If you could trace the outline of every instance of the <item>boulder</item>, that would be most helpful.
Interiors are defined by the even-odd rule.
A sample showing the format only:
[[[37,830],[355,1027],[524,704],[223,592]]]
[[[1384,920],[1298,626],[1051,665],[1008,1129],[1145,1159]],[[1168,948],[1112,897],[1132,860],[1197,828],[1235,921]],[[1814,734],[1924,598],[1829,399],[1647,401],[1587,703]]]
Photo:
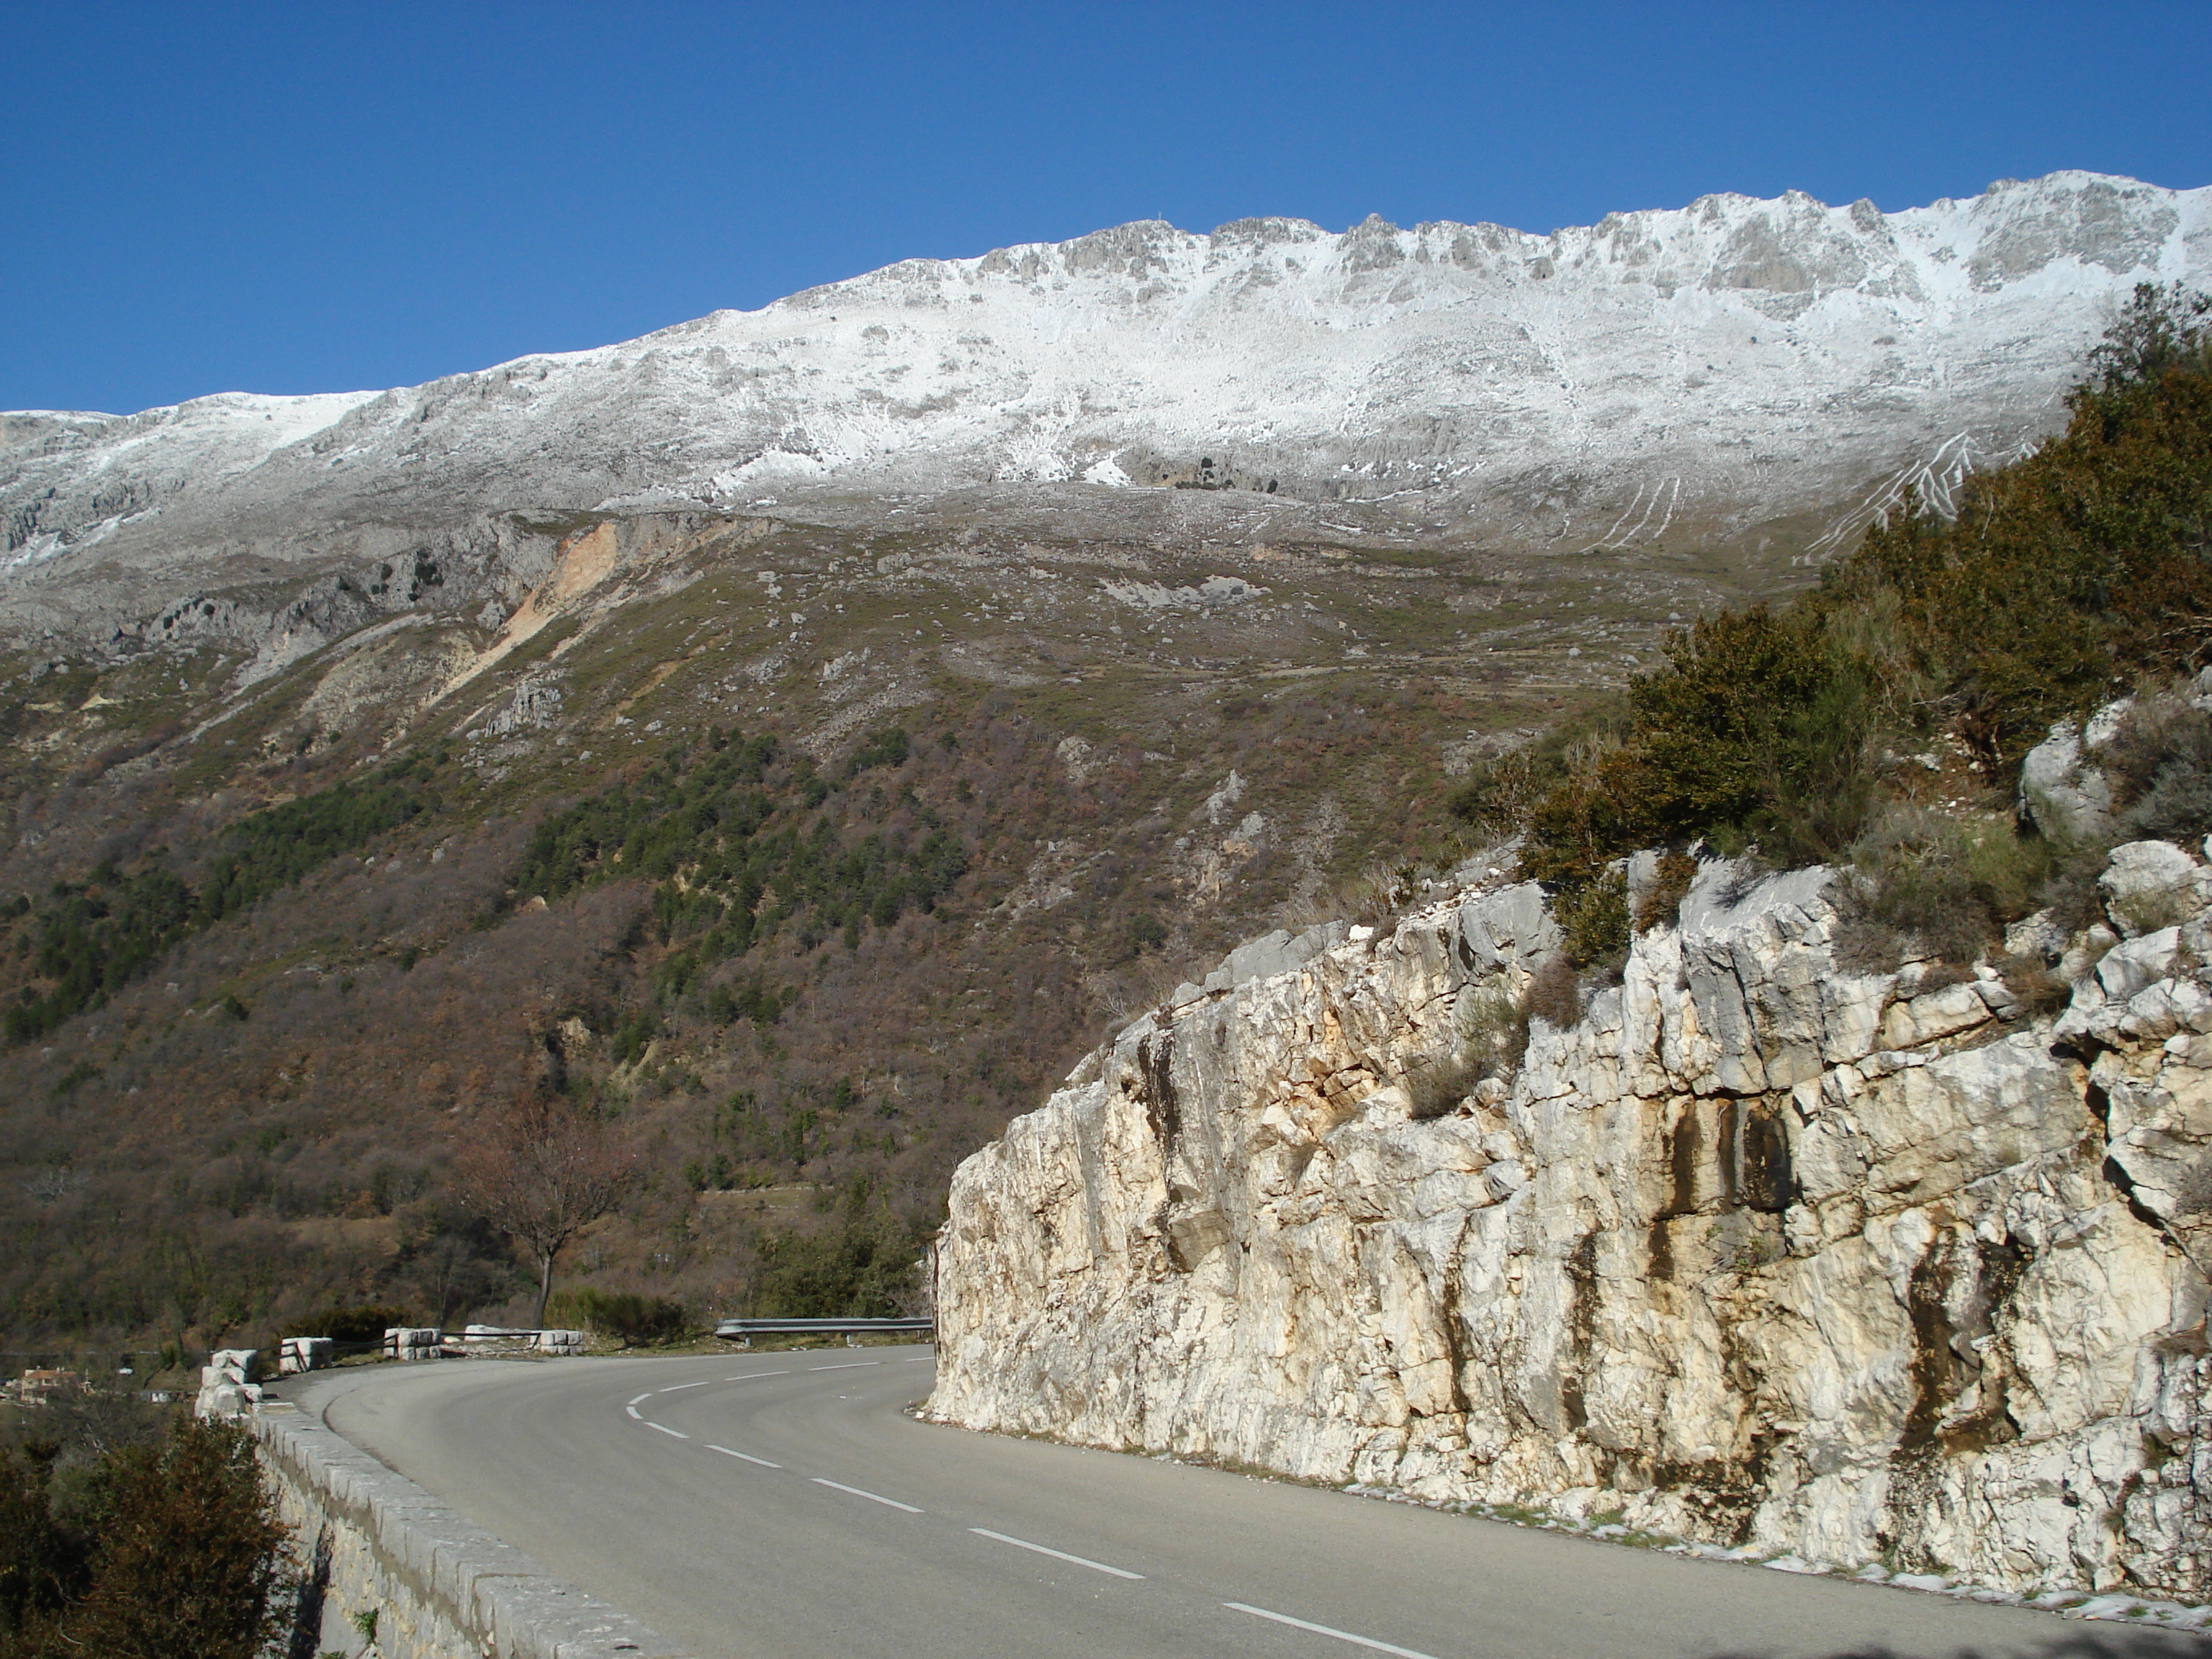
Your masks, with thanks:
[[[2212,902],[2212,870],[2172,842],[2154,840],[2126,843],[2112,849],[2099,884],[2108,915],[2124,939],[2134,939],[2181,922]]]
[[[2071,720],[2054,724],[2046,739],[2030,751],[2022,762],[2019,787],[2021,810],[2051,839],[2068,842],[2097,842],[2110,835],[2112,829],[2112,796],[2109,779],[2092,763],[2085,762],[2084,753],[2112,740],[2133,700],[2123,699],[2101,708],[2082,728]]]

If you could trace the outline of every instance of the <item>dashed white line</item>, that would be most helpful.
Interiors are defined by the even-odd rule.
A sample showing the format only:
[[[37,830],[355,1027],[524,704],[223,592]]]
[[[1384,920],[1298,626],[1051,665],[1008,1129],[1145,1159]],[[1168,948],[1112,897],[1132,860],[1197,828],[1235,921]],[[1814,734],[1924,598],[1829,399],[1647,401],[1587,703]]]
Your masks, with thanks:
[[[812,1477],[813,1483],[821,1485],[912,1514],[922,1514],[927,1512],[921,1509],[863,1490],[818,1477]]]
[[[1402,1659],[1433,1659],[1431,1656],[1412,1650],[1243,1603],[1224,1602],[1225,1607],[1283,1625],[1327,1636],[1368,1649],[1398,1656]]]
[[[779,1469],[784,1466],[745,1453],[708,1442],[706,1449],[768,1468]]]
[[[649,1390],[635,1397],[627,1403],[633,1407],[651,1397],[653,1392]]]
[[[1221,1605],[1236,1611],[1404,1659],[1434,1659],[1419,1651],[1244,1603],[1231,1601]],[[1127,1581],[1141,1582],[1144,1575],[978,1526],[969,1530],[977,1535]],[[810,1477],[811,1482],[912,1515],[927,1514],[922,1508],[823,1477]],[[689,1441],[690,1435],[641,1418],[635,1406],[652,1396],[650,1391],[635,1397],[624,1408],[629,1416],[671,1437]],[[781,1469],[783,1465],[719,1444],[706,1443],[707,1449],[766,1468]],[[865,1368],[884,1362],[852,1362],[809,1370],[825,1370]],[[789,1373],[781,1370],[720,1379],[728,1382]],[[696,1382],[659,1390],[663,1395],[706,1384]],[[907,1359],[904,1363],[928,1363],[933,1356]]]
[[[910,1364],[933,1363],[934,1355],[908,1358],[901,1362]]]
[[[1091,1559],[981,1528],[970,1528],[970,1532],[998,1541],[1127,1580],[1141,1580],[1145,1576]]]

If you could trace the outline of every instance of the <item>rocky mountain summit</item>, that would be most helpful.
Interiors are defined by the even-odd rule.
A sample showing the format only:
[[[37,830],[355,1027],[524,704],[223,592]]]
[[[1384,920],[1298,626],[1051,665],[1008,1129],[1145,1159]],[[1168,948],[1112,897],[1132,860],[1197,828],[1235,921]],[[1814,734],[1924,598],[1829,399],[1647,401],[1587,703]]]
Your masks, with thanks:
[[[1797,555],[1832,544],[1910,478],[1942,501],[1964,470],[2051,430],[2079,352],[2136,281],[2202,281],[2212,241],[2212,196],[2073,172],[1904,212],[1723,195],[1539,237],[1492,225],[1364,223],[1337,235],[1299,219],[1243,219],[1200,236],[1152,222],[957,260],[911,260],[746,313],[725,312],[599,350],[534,357],[403,390],[292,398],[228,394],[129,416],[27,412],[0,417],[0,627],[135,640],[184,589],[234,587],[272,615],[301,595],[270,589],[306,574],[347,576],[385,612],[440,601],[361,574],[439,545],[499,571],[500,514],[774,510],[821,524],[936,526],[1231,546],[1359,534],[1521,550],[1784,539]]]
[[[2212,1361],[2206,1358],[2208,1141],[2212,1119],[2212,850],[2145,841],[2111,853],[2096,924],[2060,938],[2041,916],[2014,927],[2008,955],[1964,969],[1912,960],[1896,972],[1856,971],[1841,947],[1836,874],[1821,867],[1767,876],[1708,860],[1672,921],[1638,935],[1619,984],[1534,1018],[1516,1072],[1468,1064],[1560,947],[1541,890],[1488,873],[1395,925],[1273,939],[1137,1020],[957,1174],[936,1271],[942,1358],[931,1414],[957,1425],[1252,1465],[1449,1504],[1506,1505],[1873,1573],[1943,1574],[2021,1594],[2114,1589],[2203,1601],[2212,1589]]]

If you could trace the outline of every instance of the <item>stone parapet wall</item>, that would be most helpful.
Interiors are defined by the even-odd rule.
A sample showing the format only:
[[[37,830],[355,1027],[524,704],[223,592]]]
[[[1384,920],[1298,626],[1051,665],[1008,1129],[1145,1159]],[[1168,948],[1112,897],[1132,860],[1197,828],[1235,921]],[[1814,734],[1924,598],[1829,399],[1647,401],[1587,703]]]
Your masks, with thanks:
[[[301,1607],[302,1640],[294,1650],[391,1659],[616,1659],[616,1656],[674,1656],[678,1650],[611,1607],[558,1582],[528,1556],[455,1514],[424,1491],[295,1407],[270,1401],[246,1419],[311,1576]]]

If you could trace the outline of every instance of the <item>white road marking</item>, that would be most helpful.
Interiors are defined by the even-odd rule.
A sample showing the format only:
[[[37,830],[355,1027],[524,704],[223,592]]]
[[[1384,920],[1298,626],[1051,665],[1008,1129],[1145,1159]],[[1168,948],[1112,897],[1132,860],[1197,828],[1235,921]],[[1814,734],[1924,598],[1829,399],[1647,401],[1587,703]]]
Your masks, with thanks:
[[[789,1374],[788,1370],[777,1370],[765,1372],[747,1374],[743,1376],[728,1377],[721,1380],[725,1382],[736,1382],[762,1377],[779,1376]]]
[[[783,1466],[756,1456],[708,1442],[707,1449],[765,1468],[781,1469]]]
[[[869,1492],[818,1477],[812,1477],[814,1483],[860,1497],[912,1514],[922,1514],[926,1511],[917,1507],[894,1500]]]
[[[675,1385],[658,1391],[664,1395],[711,1384],[715,1379],[706,1379],[702,1381],[679,1385]]]
[[[633,1398],[628,1404],[633,1407],[651,1397],[652,1392],[648,1390]]]
[[[808,1368],[810,1371],[827,1371],[845,1369],[862,1368],[878,1365],[884,1362],[849,1362],[826,1366],[817,1366]]]
[[[1144,1576],[1091,1559],[981,1528],[970,1528],[971,1532],[993,1540],[1127,1580],[1141,1580]]]
[[[921,1363],[933,1363],[934,1356],[925,1356],[918,1358],[911,1358],[901,1362],[908,1364]]]
[[[635,1404],[625,1406],[625,1410],[628,1416],[635,1420],[644,1421],[637,1410]]]
[[[672,1437],[689,1440],[690,1436],[657,1423],[647,1421],[646,1425]]]
[[[1412,1650],[1243,1603],[1224,1602],[1225,1607],[1280,1624],[1324,1635],[1368,1649],[1398,1656],[1402,1659],[1433,1659],[1429,1656]]]

